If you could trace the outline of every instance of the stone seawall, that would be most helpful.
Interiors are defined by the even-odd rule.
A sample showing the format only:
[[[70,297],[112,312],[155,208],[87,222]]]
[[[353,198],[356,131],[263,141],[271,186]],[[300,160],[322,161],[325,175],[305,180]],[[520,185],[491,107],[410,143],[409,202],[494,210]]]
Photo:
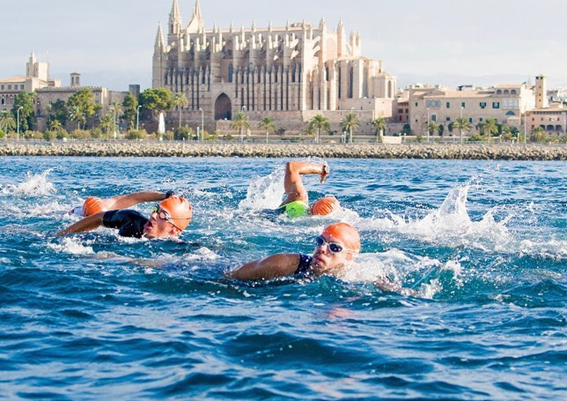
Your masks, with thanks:
[[[567,147],[559,145],[516,145],[494,144],[489,145],[471,144],[412,144],[394,145],[372,144],[255,144],[199,143],[164,142],[117,142],[33,143],[10,143],[0,144],[0,156],[84,156],[107,157],[274,157],[287,158],[312,156],[326,158],[444,159],[501,160],[567,160]]]

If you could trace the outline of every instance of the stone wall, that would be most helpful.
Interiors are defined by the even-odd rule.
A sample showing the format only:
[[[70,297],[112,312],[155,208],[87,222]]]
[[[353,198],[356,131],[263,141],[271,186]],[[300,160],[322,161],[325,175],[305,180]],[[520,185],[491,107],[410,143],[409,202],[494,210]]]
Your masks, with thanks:
[[[301,157],[344,158],[452,159],[499,160],[567,160],[567,146],[528,145],[486,145],[470,144],[458,145],[422,144],[397,145],[375,144],[265,144],[214,143],[150,142],[95,142],[73,143],[13,143],[9,142],[0,147],[0,156],[68,156],[125,157],[268,157],[294,158]]]

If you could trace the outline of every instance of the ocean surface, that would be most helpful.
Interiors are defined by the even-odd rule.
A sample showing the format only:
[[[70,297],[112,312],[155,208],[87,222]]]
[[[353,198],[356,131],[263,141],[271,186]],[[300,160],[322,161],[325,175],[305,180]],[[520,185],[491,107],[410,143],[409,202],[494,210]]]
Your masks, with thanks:
[[[334,193],[345,209],[329,217],[290,219],[263,211],[277,206],[282,198],[284,159],[203,159],[40,158],[3,157],[0,166],[0,400],[227,400],[356,400],[567,400],[567,164],[563,162],[527,162],[330,159],[331,175],[323,185],[316,176],[304,177],[311,200]],[[178,241],[124,239],[108,228],[58,239],[54,233],[79,219],[65,213],[91,195],[109,197],[142,190],[172,190],[190,200],[194,207],[194,220]],[[362,253],[341,279],[326,277],[309,282],[291,278],[246,284],[225,278],[224,273],[246,262],[280,252],[312,253],[315,239],[324,226],[341,219],[358,227],[362,238]],[[375,285],[386,277],[403,290],[388,292]],[[134,207],[149,216],[152,203]],[[416,291],[414,296],[404,295],[404,289]]]

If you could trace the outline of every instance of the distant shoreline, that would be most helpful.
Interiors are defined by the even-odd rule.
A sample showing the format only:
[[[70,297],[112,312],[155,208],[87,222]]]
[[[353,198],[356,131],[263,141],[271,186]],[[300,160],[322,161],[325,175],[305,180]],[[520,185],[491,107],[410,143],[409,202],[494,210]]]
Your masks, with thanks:
[[[60,157],[71,156],[100,157],[250,157],[273,158],[315,157],[328,158],[369,158],[392,159],[499,160],[567,160],[567,147],[563,145],[552,145],[530,144],[526,145],[510,144],[409,144],[395,145],[373,144],[263,144],[217,143],[213,142],[197,143],[167,142],[84,142],[62,143],[28,143],[0,142],[0,156],[56,156]]]

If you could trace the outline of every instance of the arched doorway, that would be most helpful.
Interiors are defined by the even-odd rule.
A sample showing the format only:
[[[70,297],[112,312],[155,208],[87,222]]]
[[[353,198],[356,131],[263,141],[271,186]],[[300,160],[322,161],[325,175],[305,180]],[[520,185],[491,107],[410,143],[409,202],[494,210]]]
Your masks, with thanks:
[[[232,107],[230,98],[226,94],[222,93],[222,94],[218,96],[215,102],[215,108],[214,106],[215,114],[215,120],[225,120],[223,119],[231,120],[232,116]]]

